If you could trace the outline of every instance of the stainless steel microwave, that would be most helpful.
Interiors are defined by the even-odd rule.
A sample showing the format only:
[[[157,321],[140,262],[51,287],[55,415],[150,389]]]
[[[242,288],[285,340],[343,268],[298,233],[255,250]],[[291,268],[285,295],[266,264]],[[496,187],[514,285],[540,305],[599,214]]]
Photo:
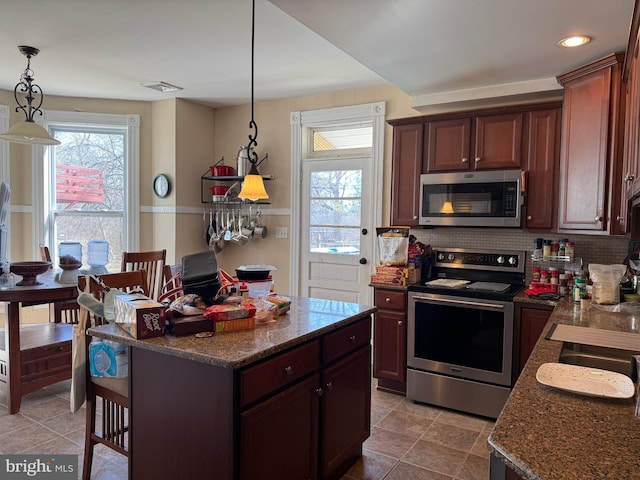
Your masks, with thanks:
[[[523,171],[517,170],[497,170],[489,171],[438,173],[427,173],[420,176],[420,208],[419,224],[425,226],[462,226],[485,227],[521,227],[521,207],[523,203],[522,186]]]

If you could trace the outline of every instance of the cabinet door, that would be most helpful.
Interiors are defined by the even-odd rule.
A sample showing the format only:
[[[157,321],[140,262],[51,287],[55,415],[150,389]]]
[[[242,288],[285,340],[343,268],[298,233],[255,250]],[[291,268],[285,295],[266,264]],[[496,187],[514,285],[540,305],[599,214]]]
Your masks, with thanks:
[[[521,167],[522,161],[522,147],[523,113],[476,117],[475,122],[476,128],[475,132],[474,169],[516,169]]]
[[[371,347],[367,346],[326,369],[322,376],[323,395],[321,404],[320,447],[320,479],[340,478],[357,457],[361,455],[361,444],[370,436],[371,384]],[[279,478],[308,478],[299,476],[282,476]]]
[[[418,226],[419,216],[420,175],[422,171],[423,151],[423,123],[403,125],[394,127],[394,132],[392,162],[392,174],[391,225]]]
[[[639,143],[640,138],[639,133],[640,122],[637,118],[640,114],[640,93],[639,88],[640,76],[638,52],[638,44],[636,44],[633,54],[629,60],[630,65],[627,83],[626,110],[622,178],[622,189],[619,221],[621,233],[628,233],[631,229],[629,202],[640,189],[640,178],[638,178],[638,156],[640,152]]]
[[[406,312],[395,311],[391,310],[380,309],[375,313],[374,326],[374,377],[386,379],[399,382],[406,382]]]
[[[247,480],[317,479],[317,447],[319,397],[317,392],[319,377],[316,373],[311,377],[243,412],[240,417],[240,479]]]
[[[518,374],[522,371],[553,310],[535,308],[523,307],[520,310],[520,349]]]
[[[607,156],[609,113],[609,102],[611,83],[611,71],[607,68],[595,71],[565,84],[565,91],[562,126],[563,130],[560,170],[560,190],[558,228],[572,230],[603,231],[606,225],[605,212],[607,191],[606,187],[608,163]]]
[[[526,167],[527,171],[526,192],[526,204],[525,227],[533,229],[551,229],[553,225],[555,206],[555,193],[557,186],[557,170],[559,146],[556,140],[559,139],[559,128],[560,108],[550,110],[535,111],[527,113],[528,127]]]
[[[427,124],[426,151],[426,171],[431,172],[453,171],[468,170],[470,167],[469,154],[470,156],[471,122],[470,118],[436,121],[432,121]]]

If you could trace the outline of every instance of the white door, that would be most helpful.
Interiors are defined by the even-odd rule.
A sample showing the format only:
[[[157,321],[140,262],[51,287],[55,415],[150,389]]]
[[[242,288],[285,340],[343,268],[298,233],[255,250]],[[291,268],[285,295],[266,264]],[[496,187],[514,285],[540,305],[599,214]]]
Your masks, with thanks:
[[[319,159],[305,159],[302,165],[300,254],[301,252],[300,291],[303,296],[358,303],[367,303],[369,296],[369,283],[372,242],[371,207],[371,156],[357,158]]]

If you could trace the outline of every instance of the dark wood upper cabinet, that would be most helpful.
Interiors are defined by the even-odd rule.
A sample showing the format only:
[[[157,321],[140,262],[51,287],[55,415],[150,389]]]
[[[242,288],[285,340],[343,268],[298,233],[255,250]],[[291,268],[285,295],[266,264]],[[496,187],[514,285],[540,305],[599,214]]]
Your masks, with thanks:
[[[481,116],[433,121],[427,123],[426,150],[426,171],[433,172],[497,169],[517,169],[521,167],[522,159],[523,113],[518,113]]]
[[[624,116],[624,92],[621,81],[621,74],[623,54],[613,54],[598,61],[557,77],[565,90],[562,125],[562,140],[559,175],[560,179],[559,191],[558,230],[579,233],[622,233],[619,226],[620,202],[622,183],[622,139]]]
[[[475,117],[475,152],[472,169],[517,169],[521,167],[522,157],[523,112],[510,114]]]
[[[426,153],[426,171],[431,172],[469,170],[470,166],[471,120],[470,118],[459,118],[459,119],[435,121],[429,122],[425,125],[427,130],[425,151]]]
[[[418,226],[419,216],[419,195],[420,175],[423,170],[422,166],[423,158],[423,135],[424,123],[420,121],[417,123],[395,126],[393,135],[392,172],[391,217],[391,225],[402,226]]]
[[[525,229],[553,229],[556,209],[557,178],[560,138],[560,125],[561,107],[547,110],[533,111],[526,114],[527,133],[526,138],[526,196],[524,222]]]

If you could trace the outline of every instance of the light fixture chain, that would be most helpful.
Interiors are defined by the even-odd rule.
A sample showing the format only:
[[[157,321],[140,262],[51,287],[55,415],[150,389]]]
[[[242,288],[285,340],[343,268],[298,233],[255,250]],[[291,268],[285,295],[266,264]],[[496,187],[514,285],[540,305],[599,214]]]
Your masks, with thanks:
[[[31,55],[27,55],[27,65],[21,76],[20,81],[14,88],[14,97],[18,106],[16,107],[15,112],[22,110],[25,115],[27,121],[33,121],[34,113],[44,114],[40,108],[43,102],[43,94],[41,89],[38,84],[33,83],[33,72],[30,67]],[[36,97],[39,101],[36,106],[32,105]],[[21,103],[19,96],[26,100],[26,104]]]

